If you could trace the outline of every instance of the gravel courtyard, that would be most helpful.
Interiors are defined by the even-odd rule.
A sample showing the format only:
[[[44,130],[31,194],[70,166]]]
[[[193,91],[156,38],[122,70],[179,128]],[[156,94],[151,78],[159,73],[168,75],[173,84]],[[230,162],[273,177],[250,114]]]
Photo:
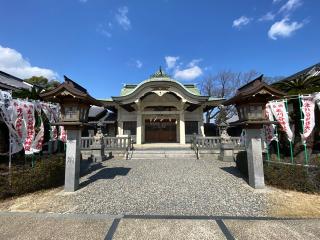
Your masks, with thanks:
[[[75,207],[71,212],[82,213],[129,214],[176,215],[187,215],[194,216],[199,215],[262,216],[267,215],[267,190],[252,190],[241,177],[234,164],[217,161],[209,161],[186,159],[150,159],[126,161],[113,159],[105,162],[98,168],[81,179],[81,189],[71,196]]]

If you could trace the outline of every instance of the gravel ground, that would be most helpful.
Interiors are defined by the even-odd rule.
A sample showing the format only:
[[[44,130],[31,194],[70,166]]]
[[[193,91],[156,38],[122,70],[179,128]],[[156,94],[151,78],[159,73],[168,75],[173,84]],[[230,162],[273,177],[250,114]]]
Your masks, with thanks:
[[[255,190],[249,187],[245,181],[240,176],[233,163],[228,163],[217,161],[208,161],[185,159],[166,159],[132,160],[130,161],[113,159],[105,162],[97,169],[81,179],[82,188],[72,196],[76,207],[73,212],[80,213],[134,214],[183,215],[206,215],[259,216],[267,215],[267,191]]]

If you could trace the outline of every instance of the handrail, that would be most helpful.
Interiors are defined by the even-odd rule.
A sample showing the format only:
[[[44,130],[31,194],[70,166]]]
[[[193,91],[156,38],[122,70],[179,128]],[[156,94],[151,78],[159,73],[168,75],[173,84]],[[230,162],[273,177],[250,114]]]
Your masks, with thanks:
[[[219,136],[211,136],[209,137],[205,136],[193,135],[192,146],[192,147],[195,151],[195,152],[200,150],[198,149],[219,149],[221,145],[221,137]],[[240,137],[230,137],[230,139],[225,139],[226,143],[228,143],[233,144],[233,145],[235,148],[240,147]]]
[[[128,151],[132,149],[133,147],[131,136],[119,137],[112,137],[106,136],[108,137],[103,137],[103,142],[106,149],[122,149],[126,151]],[[81,137],[80,146],[81,149],[84,150],[89,150],[91,145],[93,144],[94,138],[95,137]]]

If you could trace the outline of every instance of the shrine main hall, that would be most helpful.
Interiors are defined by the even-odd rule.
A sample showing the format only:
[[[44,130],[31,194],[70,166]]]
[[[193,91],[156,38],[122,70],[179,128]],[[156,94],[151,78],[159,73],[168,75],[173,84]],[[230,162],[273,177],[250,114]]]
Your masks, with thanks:
[[[109,135],[131,135],[136,144],[151,143],[177,143],[184,144],[191,141],[193,134],[204,136],[204,122],[203,115],[206,111],[219,105],[224,99],[205,96],[201,95],[199,90],[195,84],[183,84],[164,73],[161,69],[147,79],[138,84],[125,84],[121,91],[120,96],[113,97],[109,99],[100,100],[103,104],[105,108],[110,109],[114,112],[114,123],[110,124],[111,123],[105,120]]]

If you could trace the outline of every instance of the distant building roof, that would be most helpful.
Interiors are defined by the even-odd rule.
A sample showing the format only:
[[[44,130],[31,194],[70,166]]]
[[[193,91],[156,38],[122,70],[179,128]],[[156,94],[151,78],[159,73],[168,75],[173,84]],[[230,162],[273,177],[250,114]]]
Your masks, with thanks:
[[[282,82],[291,81],[300,77],[303,75],[307,74],[313,71],[313,74],[320,74],[320,63],[316,63],[318,64],[315,64],[309,67],[290,76],[279,81],[273,84],[276,84]]]
[[[31,90],[33,86],[32,84],[28,83],[23,80],[19,78],[9,74],[2,71],[0,71],[0,89],[11,90],[19,90],[24,89]]]

